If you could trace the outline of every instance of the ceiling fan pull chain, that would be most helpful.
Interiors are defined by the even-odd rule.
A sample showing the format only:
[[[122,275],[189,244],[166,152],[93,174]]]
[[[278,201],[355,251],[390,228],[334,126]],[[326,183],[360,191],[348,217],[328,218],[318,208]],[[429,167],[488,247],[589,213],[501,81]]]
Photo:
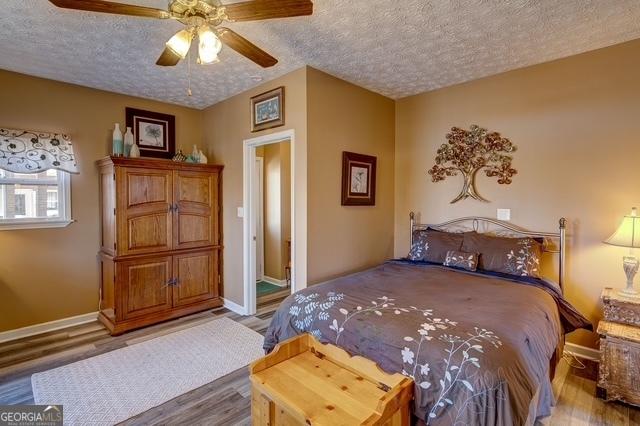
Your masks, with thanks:
[[[192,96],[191,83],[191,67],[190,52],[189,50],[187,57],[187,62],[188,68],[187,66],[188,72],[188,88],[187,93],[190,98]]]

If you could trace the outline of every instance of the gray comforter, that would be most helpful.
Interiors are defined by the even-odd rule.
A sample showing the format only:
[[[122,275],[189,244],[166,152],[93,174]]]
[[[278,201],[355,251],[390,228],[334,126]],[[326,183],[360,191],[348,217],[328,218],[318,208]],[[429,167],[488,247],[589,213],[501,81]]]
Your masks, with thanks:
[[[462,272],[440,266],[397,262],[387,263],[369,270],[308,288],[294,294],[284,301],[275,315],[265,337],[265,351],[271,351],[277,343],[304,332],[310,332],[323,342],[336,344],[353,355],[361,355],[375,361],[386,372],[399,372],[414,379],[415,387],[414,414],[429,425],[522,425],[527,421],[532,406],[536,409],[534,396],[539,389],[550,390],[548,364],[563,333],[578,327],[590,328],[590,323],[569,305],[554,287],[541,280],[516,281],[502,277]],[[547,414],[553,399],[548,395],[537,408],[539,414]]]

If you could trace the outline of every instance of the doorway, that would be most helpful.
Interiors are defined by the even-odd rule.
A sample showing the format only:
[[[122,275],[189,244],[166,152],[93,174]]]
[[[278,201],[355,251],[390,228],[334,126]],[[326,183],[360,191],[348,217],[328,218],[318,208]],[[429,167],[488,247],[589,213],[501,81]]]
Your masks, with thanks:
[[[291,293],[306,286],[306,237],[295,229],[302,221],[299,215],[307,213],[300,208],[296,209],[296,190],[300,191],[296,184],[297,180],[307,181],[295,173],[306,175],[306,153],[302,164],[296,164],[296,154],[295,135],[293,129],[251,139],[244,140],[244,193],[243,212],[244,238],[244,314],[250,315],[255,313],[258,295]],[[298,194],[298,198],[305,198],[306,194]]]
[[[290,255],[291,233],[291,158],[290,141],[286,139],[281,141],[255,147],[256,155],[255,184],[253,190],[256,220],[256,279],[258,304],[268,296],[281,296],[289,292],[291,271],[292,264]]]

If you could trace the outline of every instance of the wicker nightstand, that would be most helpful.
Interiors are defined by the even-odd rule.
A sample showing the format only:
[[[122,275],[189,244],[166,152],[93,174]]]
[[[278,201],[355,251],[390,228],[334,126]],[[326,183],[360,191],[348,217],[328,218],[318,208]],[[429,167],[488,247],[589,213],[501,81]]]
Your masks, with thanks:
[[[630,299],[619,295],[615,289],[605,288],[602,294],[602,298],[604,306],[604,320],[599,323],[598,330],[600,337],[600,359],[598,383],[598,396],[608,400],[619,400],[636,405],[640,405],[640,378],[638,374],[640,370],[640,300]]]

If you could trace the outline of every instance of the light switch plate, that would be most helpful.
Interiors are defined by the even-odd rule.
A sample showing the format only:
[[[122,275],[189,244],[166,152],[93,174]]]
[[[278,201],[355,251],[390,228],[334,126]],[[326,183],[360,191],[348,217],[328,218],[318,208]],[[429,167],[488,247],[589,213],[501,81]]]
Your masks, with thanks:
[[[239,218],[243,218],[244,216],[244,208],[242,207],[238,207],[237,210],[237,217]]]
[[[497,211],[497,218],[498,220],[509,221],[511,217],[511,210],[509,209],[504,209],[498,208]]]

